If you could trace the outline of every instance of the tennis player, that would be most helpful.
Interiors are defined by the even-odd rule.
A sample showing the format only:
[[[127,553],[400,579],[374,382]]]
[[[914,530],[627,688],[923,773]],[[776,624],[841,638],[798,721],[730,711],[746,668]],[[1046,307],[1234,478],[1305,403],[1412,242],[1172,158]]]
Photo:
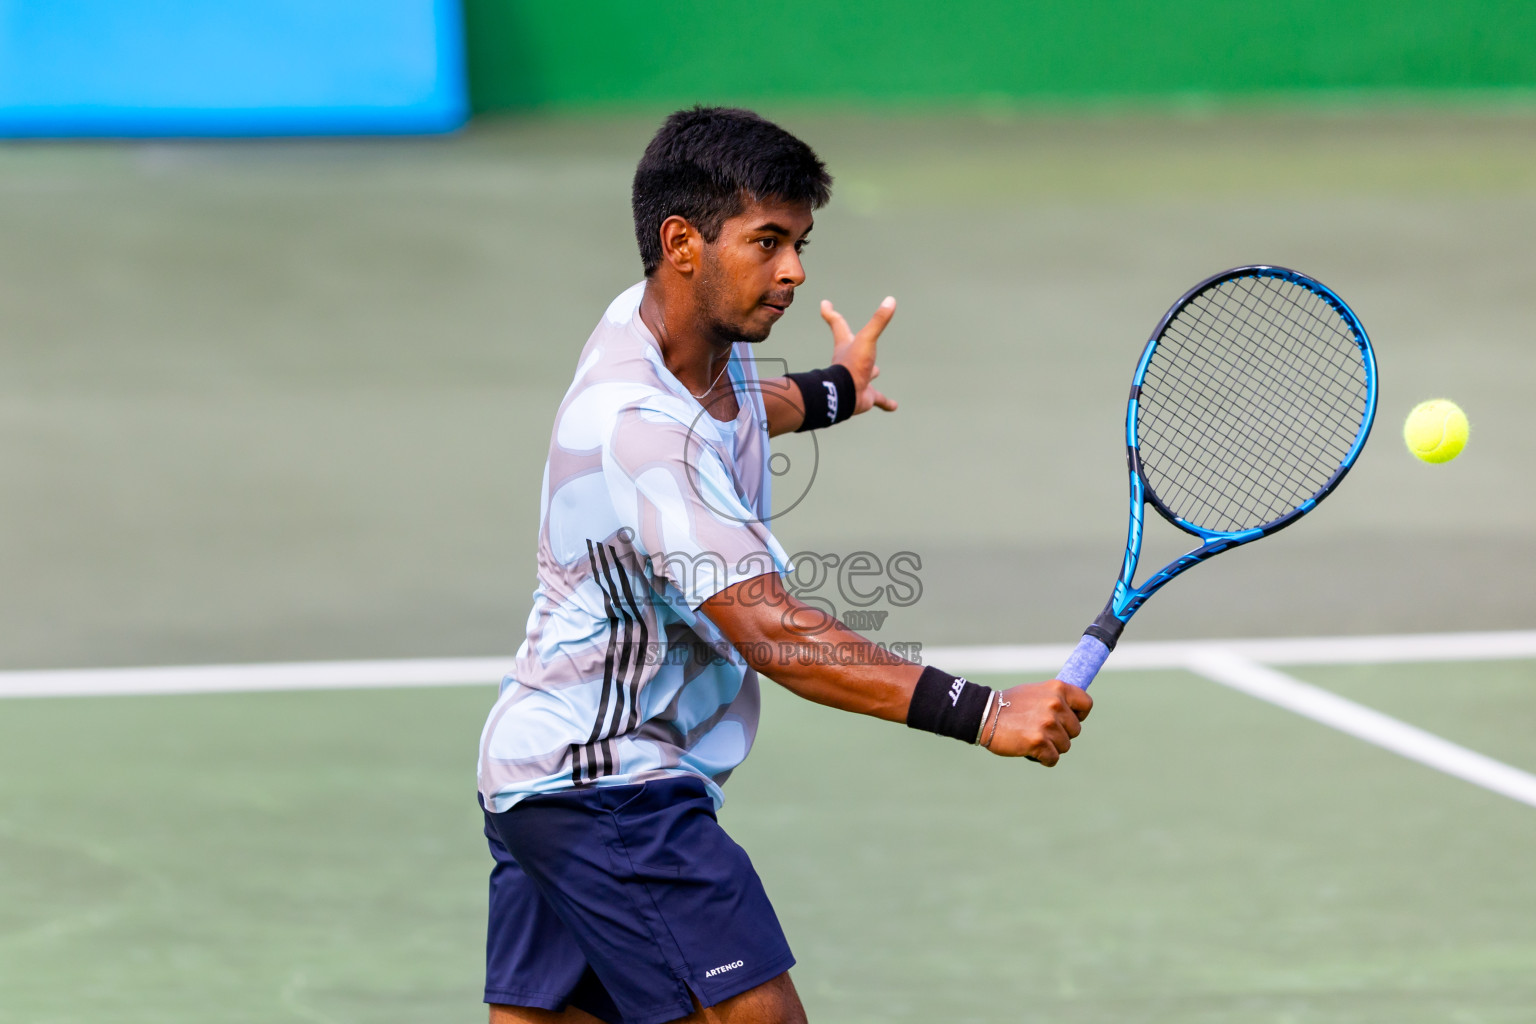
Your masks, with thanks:
[[[896,404],[874,388],[876,343],[896,308],[889,297],[858,333],[825,301],[820,310],[833,335],[833,363],[825,369],[761,380],[751,352],[789,308],[806,276],[801,257],[817,210],[829,200],[831,178],[811,148],[747,110],[695,108],[670,116],[647,147],[634,176],[632,200],[644,280],[612,300],[586,344],[554,422],[542,491],[537,587],[524,641],[482,733],[478,785],[492,856],[485,998],[493,1024],[548,1022],[791,1024],[806,1018],[788,972],[794,958],[756,872],[716,820],[724,782],[750,751],[758,719],[760,674],[819,704],[890,720],[1052,766],[1068,750],[1092,704],[1086,693],[1056,680],[999,691],[894,656],[786,592],[787,556],[769,530],[769,436],[828,427],[873,408],[894,411]]]

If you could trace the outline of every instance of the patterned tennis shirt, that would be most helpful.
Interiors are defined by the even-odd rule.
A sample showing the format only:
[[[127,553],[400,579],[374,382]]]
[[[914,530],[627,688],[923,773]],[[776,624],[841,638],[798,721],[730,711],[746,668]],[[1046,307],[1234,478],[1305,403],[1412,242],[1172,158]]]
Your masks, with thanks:
[[[587,785],[610,786],[680,775],[699,776],[719,806],[722,782],[748,754],[760,715],[758,677],[699,608],[708,598],[743,580],[788,570],[788,558],[765,524],[770,507],[766,416],[750,344],[736,343],[727,369],[741,411],[732,423],[715,420],[666,368],[657,343],[639,316],[643,282],[616,297],[587,342],[556,417],[542,485],[537,580],[526,636],[482,732],[478,775],[480,792],[489,810],[503,812],[527,796]]]

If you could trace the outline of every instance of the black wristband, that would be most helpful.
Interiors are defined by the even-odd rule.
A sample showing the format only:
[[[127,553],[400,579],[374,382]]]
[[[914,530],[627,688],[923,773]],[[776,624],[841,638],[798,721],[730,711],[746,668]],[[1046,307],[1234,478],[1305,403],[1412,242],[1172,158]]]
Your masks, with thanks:
[[[907,726],[976,744],[992,689],[943,672],[932,666],[926,666],[914,688],[906,719]]]
[[[853,415],[857,398],[852,374],[845,366],[835,364],[825,369],[785,375],[800,388],[805,412],[803,421],[797,432],[818,429],[844,421]]]

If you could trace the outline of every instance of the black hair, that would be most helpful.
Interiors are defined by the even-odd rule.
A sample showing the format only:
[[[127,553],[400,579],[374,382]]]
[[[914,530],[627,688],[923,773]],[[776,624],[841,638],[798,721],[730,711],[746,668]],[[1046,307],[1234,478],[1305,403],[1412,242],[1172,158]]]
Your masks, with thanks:
[[[725,221],[743,212],[748,202],[775,199],[791,203],[808,202],[814,210],[829,201],[832,180],[825,167],[808,145],[773,123],[748,110],[699,106],[671,114],[650,142],[637,167],[632,185],[632,204],[636,236],[645,273],[648,277],[662,261],[659,227],[669,216],[681,216],[697,229],[706,242],[714,243]]]

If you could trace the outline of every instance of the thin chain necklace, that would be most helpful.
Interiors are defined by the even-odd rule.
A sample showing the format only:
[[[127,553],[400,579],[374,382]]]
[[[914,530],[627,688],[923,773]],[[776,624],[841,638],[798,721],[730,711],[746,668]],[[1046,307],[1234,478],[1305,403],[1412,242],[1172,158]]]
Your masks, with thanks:
[[[712,384],[702,393],[695,394],[688,389],[690,394],[697,399],[701,400],[713,392],[729,367],[729,358],[727,358],[724,365]]]
[[[694,393],[685,385],[685,389],[697,400],[701,400],[713,392],[729,368],[730,360],[728,356],[722,368],[708,388],[703,393]],[[669,332],[665,320],[665,313],[663,309],[658,308],[657,313],[658,321],[661,327],[662,343],[665,348],[670,346]]]

